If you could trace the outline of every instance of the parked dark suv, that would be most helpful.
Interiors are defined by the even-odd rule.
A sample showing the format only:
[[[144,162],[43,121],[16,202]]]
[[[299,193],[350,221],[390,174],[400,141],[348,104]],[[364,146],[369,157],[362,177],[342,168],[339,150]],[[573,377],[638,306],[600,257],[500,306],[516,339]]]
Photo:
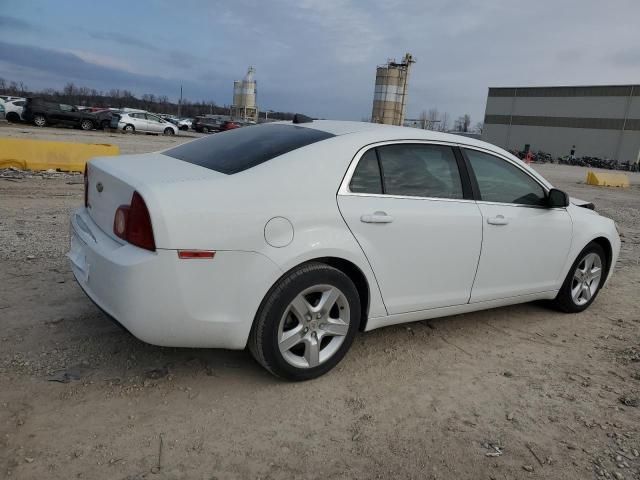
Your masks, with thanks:
[[[193,118],[192,127],[195,131],[202,133],[216,132],[220,131],[221,121],[215,118],[198,116],[200,117]]]
[[[100,126],[99,121],[95,114],[88,111],[80,111],[74,106],[47,101],[36,98],[28,98],[24,107],[23,116],[24,120],[37,126],[42,127],[56,124],[73,126],[85,130],[90,130]]]

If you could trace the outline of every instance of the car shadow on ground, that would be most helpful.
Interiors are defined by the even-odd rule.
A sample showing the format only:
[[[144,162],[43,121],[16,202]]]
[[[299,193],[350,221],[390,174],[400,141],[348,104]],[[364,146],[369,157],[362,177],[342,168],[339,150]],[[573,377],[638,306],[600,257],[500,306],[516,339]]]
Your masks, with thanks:
[[[237,380],[255,383],[273,384],[281,382],[263,369],[252,357],[248,350],[238,351],[218,349],[159,347],[140,341],[85,299],[81,315],[54,326],[58,334],[65,338],[68,362],[65,367],[73,373],[79,370],[85,372],[79,376],[116,383],[155,381],[165,378],[203,378],[220,379],[233,377]],[[512,336],[515,341],[527,337],[534,341],[552,343],[548,340],[538,337],[530,330],[538,323],[558,314],[549,308],[545,302],[537,302],[447,317],[391,326],[369,332],[359,332],[343,363],[348,365],[357,358],[358,367],[375,368],[377,363],[374,359],[371,365],[363,365],[370,353],[383,352],[391,348],[411,350],[453,348],[470,358],[479,353],[482,347],[482,335],[488,334]],[[65,368],[54,371],[54,377],[65,372]]]

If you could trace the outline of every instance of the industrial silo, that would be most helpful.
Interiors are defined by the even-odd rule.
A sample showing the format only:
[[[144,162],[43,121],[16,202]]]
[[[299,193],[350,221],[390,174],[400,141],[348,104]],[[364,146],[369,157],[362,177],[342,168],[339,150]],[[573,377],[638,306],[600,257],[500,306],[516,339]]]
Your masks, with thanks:
[[[376,78],[371,122],[377,123],[402,126],[404,120],[407,94],[408,90],[408,77],[411,64],[415,62],[411,54],[407,53],[403,58],[402,62],[398,63],[393,60],[389,60],[386,65],[378,66],[376,72]]]
[[[255,69],[249,66],[248,72],[242,81],[234,81],[233,104],[231,108],[231,117],[236,120],[251,121],[256,122],[258,117],[258,109],[256,101],[256,92]]]

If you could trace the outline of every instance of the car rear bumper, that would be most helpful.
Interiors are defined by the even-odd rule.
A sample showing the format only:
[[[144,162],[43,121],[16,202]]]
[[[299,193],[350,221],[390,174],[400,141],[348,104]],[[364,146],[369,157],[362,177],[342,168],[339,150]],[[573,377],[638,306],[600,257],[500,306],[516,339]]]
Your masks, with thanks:
[[[216,252],[214,259],[179,260],[176,250],[159,250],[152,252],[127,244],[121,244],[105,234],[92,220],[86,209],[82,208],[72,214],[69,258],[74,276],[82,289],[98,307],[142,341],[161,346],[241,349],[245,347],[255,314],[263,297],[273,283],[282,273],[272,261],[259,253],[231,251]]]

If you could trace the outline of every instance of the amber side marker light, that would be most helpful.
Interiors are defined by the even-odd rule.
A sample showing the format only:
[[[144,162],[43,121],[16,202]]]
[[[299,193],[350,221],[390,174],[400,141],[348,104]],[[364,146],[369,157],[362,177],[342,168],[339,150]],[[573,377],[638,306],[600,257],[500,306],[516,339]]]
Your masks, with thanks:
[[[178,257],[181,259],[213,259],[215,255],[215,251],[191,250],[178,250]]]

